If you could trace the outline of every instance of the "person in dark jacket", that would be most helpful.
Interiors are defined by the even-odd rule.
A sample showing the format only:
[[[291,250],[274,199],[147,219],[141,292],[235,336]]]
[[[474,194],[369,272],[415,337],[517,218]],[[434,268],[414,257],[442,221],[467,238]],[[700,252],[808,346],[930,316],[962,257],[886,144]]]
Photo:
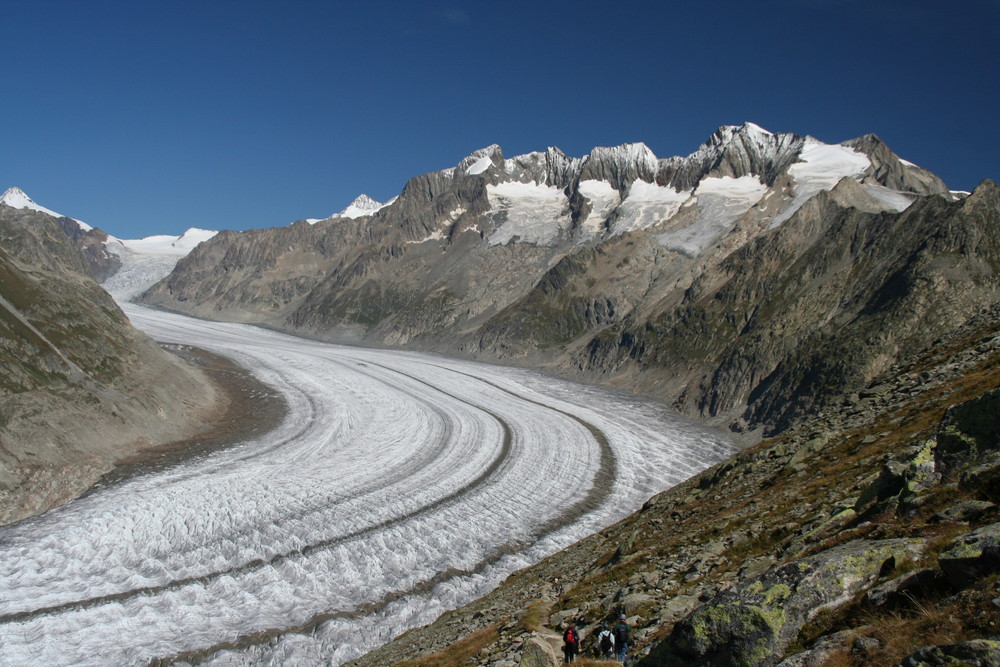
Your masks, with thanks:
[[[629,640],[631,628],[626,621],[626,617],[624,613],[620,615],[619,621],[612,630],[615,641],[615,658],[619,661],[624,663]]]

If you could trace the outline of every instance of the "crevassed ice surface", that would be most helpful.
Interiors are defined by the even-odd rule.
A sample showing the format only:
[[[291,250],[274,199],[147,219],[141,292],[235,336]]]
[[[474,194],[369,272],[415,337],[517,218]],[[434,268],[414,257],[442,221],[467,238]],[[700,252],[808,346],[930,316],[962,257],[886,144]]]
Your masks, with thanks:
[[[0,529],[0,665],[139,665],[160,658],[232,664],[340,664],[493,589],[509,574],[635,511],[646,499],[732,453],[726,438],[641,399],[533,373],[420,354],[343,347],[305,340],[244,325],[206,322],[125,304],[131,320],[158,340],[196,346],[232,357],[282,393],[289,407],[286,419],[272,432],[223,451],[99,491],[33,519]]]
[[[525,183],[512,181],[486,186],[489,203],[498,224],[488,240],[489,245],[503,245],[513,240],[542,246],[553,242],[570,227],[571,219],[567,198],[562,189],[533,182]]]
[[[636,179],[631,186],[627,196],[617,211],[612,230],[616,234],[644,229],[670,219],[691,196],[691,191],[678,192],[669,186],[663,186]]]
[[[737,178],[729,177],[711,177],[703,179],[695,190],[693,203],[698,207],[699,214],[695,222],[685,228],[657,236],[658,242],[668,248],[691,256],[695,256],[732,229],[733,225],[753,206],[758,203],[769,188],[755,177],[750,175]]]

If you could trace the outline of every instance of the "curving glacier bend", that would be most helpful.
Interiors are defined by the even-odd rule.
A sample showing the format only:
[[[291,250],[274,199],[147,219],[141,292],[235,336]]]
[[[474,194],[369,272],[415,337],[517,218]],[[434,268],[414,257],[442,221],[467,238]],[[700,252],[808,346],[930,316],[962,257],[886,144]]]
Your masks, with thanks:
[[[289,407],[285,421],[267,435],[176,467],[104,489],[34,519],[0,529],[0,664],[92,665],[143,664],[162,659],[219,664],[339,664],[494,588],[511,573],[635,511],[647,498],[729,455],[734,450],[724,437],[642,399],[524,371],[413,353],[353,348],[315,342],[244,325],[208,322],[125,304],[133,323],[160,341],[195,346],[233,358],[282,393]]]

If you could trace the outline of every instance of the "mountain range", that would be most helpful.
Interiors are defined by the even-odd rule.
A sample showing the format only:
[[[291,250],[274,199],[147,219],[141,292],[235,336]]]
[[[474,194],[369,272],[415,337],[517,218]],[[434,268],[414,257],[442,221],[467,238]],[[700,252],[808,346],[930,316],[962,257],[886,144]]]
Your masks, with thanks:
[[[454,167],[412,178],[394,201],[359,217],[340,216],[270,229],[221,233],[180,260],[172,274],[141,297],[147,303],[202,317],[255,323],[331,341],[432,350],[476,359],[526,365],[656,396],[686,414],[753,434],[776,433],[825,404],[860,388],[910,350],[919,348],[993,300],[997,235],[982,215],[994,205],[996,185],[987,181],[973,193],[952,193],[935,175],[900,158],[872,134],[833,145],[793,134],[775,134],[750,123],[720,128],[692,155],[660,159],[643,143],[596,149],[577,159],[554,149],[507,158],[497,145],[473,152]]]

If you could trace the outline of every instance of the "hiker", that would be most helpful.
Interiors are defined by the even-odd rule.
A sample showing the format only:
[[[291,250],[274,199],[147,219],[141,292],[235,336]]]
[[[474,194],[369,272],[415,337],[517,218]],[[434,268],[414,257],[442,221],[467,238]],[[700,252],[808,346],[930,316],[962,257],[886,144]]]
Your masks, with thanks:
[[[626,621],[626,617],[623,612],[619,617],[619,621],[613,628],[612,633],[614,638],[615,652],[615,659],[623,663],[625,662],[626,653],[631,629]]]
[[[597,638],[597,649],[599,657],[609,659],[613,657],[616,644],[615,638],[611,630],[608,629],[607,624],[602,624],[600,633]]]
[[[563,635],[564,644],[563,649],[566,664],[574,662],[576,656],[579,651],[580,645],[580,635],[574,623],[570,621]]]

